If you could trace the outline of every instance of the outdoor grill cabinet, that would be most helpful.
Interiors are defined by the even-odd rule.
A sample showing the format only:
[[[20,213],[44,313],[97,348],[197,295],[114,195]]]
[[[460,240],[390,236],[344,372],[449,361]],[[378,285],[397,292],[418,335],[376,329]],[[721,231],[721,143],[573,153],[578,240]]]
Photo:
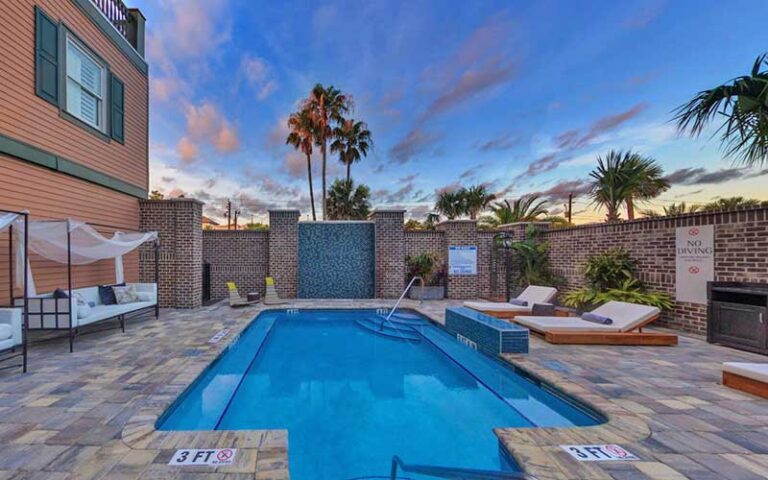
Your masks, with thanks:
[[[708,342],[727,346],[768,355],[768,284],[735,282],[708,282]]]

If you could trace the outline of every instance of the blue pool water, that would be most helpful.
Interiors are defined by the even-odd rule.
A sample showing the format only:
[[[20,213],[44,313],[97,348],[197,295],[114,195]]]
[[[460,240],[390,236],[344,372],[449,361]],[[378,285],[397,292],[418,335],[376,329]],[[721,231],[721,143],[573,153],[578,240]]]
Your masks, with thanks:
[[[450,334],[411,313],[403,315],[413,327],[397,327],[415,334],[417,341],[406,341],[375,333],[355,321],[376,318],[374,310],[302,310],[295,314],[284,311],[264,311],[159,420],[159,430],[208,430],[287,429],[291,480],[339,480],[388,474],[392,455],[398,455],[407,463],[493,470],[516,470],[514,463],[504,454],[492,429],[498,427],[575,426],[595,425],[601,419],[500,363],[457,342]]]

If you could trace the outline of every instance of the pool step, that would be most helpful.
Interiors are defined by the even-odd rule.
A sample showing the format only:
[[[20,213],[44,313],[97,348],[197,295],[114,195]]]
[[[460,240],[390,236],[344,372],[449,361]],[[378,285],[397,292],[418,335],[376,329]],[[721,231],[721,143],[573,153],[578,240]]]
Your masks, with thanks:
[[[420,335],[407,326],[397,328],[391,325],[387,325],[383,320],[375,317],[368,317],[355,320],[358,325],[375,334],[385,337],[400,340],[416,342],[419,342],[421,339]]]
[[[399,325],[418,326],[423,326],[427,323],[420,317],[416,315],[410,314],[399,313],[395,313],[390,317],[389,322]],[[383,321],[386,319],[386,315],[378,315],[377,318],[378,320]]]

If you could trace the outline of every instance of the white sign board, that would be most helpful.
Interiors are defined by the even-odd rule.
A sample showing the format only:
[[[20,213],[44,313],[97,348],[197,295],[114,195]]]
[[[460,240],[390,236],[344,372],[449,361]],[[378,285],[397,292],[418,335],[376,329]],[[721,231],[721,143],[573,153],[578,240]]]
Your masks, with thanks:
[[[561,445],[560,447],[568,453],[572,457],[578,461],[582,462],[605,461],[618,461],[639,460],[637,457],[618,445],[612,444],[606,444],[604,445]]]
[[[449,246],[448,265],[448,275],[477,275],[477,246]]]
[[[222,340],[230,331],[230,329],[226,328],[222,330],[221,330],[214,335],[214,336],[209,339],[208,343],[213,344],[215,344]]]
[[[676,301],[704,304],[707,304],[707,282],[714,280],[714,225],[702,226],[681,227],[676,229]]]
[[[226,449],[178,449],[170,461],[168,465],[185,466],[202,466],[200,465],[214,466],[231,465],[234,461],[237,449],[224,448]]]

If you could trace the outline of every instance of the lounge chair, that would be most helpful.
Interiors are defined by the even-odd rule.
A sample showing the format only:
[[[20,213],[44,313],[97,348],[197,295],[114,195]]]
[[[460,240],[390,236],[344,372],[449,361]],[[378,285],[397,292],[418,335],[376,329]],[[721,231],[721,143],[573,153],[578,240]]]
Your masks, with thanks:
[[[512,319],[519,315],[531,315],[534,304],[550,304],[557,294],[557,288],[529,285],[515,300],[527,302],[526,306],[505,302],[476,302],[472,301],[464,302],[464,306],[479,311],[497,318]]]
[[[722,381],[725,386],[768,399],[768,364],[729,362],[723,363],[723,372]]]
[[[15,353],[17,349],[24,352],[23,339],[23,324],[22,320],[23,312],[22,308],[0,308],[0,356],[3,356],[2,361],[9,360],[18,356],[22,356],[22,353]],[[26,356],[21,361],[22,363],[17,366],[22,366],[26,373]],[[12,366],[5,366],[1,369],[10,368]]]
[[[656,307],[648,306],[616,301],[610,301],[589,313],[609,318],[613,321],[609,324],[598,323],[575,317],[554,317],[516,316],[513,321],[528,328],[532,331],[543,335],[546,341],[555,344],[579,344],[664,346],[677,344],[677,336],[672,334],[642,332],[642,328],[659,318],[660,310]]]
[[[227,286],[229,291],[229,301],[230,307],[236,308],[237,307],[242,307],[258,303],[258,300],[250,301],[242,298],[239,294],[236,284],[233,282],[227,282]]]
[[[279,298],[275,288],[275,283],[273,277],[266,277],[266,291],[264,299],[264,305],[278,305],[287,303]]]

